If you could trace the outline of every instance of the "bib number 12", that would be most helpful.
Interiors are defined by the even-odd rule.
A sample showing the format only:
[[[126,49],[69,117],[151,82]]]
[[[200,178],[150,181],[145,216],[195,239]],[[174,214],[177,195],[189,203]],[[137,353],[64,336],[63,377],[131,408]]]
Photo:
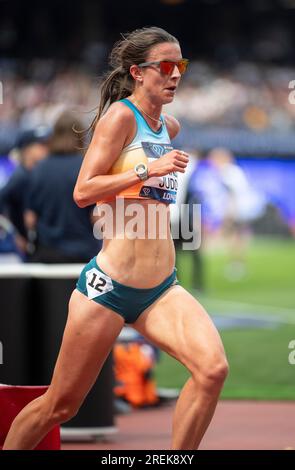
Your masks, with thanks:
[[[92,278],[90,282],[88,282],[88,285],[93,288],[99,292],[103,292],[104,288],[105,287],[107,282],[104,278],[97,275],[96,273],[92,273]]]

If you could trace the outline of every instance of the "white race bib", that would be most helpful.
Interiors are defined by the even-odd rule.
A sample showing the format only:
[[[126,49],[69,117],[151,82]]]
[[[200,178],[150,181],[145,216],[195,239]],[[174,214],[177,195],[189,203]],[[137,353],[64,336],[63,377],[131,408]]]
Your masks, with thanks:
[[[111,278],[105,274],[95,268],[93,268],[86,272],[86,279],[87,295],[89,299],[92,299],[108,292],[114,289]]]

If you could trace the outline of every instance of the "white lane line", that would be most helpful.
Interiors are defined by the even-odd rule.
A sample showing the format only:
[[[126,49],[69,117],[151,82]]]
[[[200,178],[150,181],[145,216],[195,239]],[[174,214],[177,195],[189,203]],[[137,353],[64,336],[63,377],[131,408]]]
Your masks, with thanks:
[[[222,308],[235,309],[242,309],[246,311],[244,313],[240,311],[236,312],[224,311],[220,312],[220,315],[231,317],[237,317],[239,318],[247,316],[249,318],[257,318],[257,316],[267,321],[277,321],[282,323],[291,324],[295,324],[295,309],[271,306],[267,305],[254,304],[241,302],[237,302],[228,300],[213,298],[204,298],[206,297],[200,299],[204,304],[208,305],[212,308],[218,309],[218,307]],[[195,298],[200,298],[200,294],[196,290],[191,290],[191,293],[197,297]],[[253,315],[254,311],[258,315]]]

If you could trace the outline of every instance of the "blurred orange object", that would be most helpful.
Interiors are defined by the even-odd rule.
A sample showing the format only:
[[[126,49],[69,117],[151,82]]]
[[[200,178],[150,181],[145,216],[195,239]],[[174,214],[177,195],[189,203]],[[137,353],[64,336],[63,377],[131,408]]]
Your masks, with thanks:
[[[159,400],[153,375],[154,360],[151,354],[148,353],[148,346],[140,344],[136,342],[130,342],[125,344],[116,344],[113,351],[114,355],[114,368],[116,383],[114,390],[115,395],[119,398],[126,399],[133,407],[140,407],[157,404]]]
[[[0,385],[0,448],[1,450],[12,422],[16,416],[28,403],[46,392],[48,386],[20,386]],[[34,450],[60,450],[60,426],[55,426],[43,439]]]

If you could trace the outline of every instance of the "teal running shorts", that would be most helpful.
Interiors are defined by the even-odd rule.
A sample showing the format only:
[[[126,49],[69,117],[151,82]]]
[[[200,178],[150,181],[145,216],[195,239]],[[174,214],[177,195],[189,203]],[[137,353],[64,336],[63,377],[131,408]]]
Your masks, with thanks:
[[[76,285],[77,290],[86,296],[91,300],[103,305],[119,314],[125,319],[125,323],[131,323],[135,322],[139,315],[166,291],[170,286],[179,284],[176,275],[176,267],[173,271],[164,281],[157,286],[152,288],[135,288],[124,285],[110,278],[97,264],[95,256],[84,268],[81,273]]]

